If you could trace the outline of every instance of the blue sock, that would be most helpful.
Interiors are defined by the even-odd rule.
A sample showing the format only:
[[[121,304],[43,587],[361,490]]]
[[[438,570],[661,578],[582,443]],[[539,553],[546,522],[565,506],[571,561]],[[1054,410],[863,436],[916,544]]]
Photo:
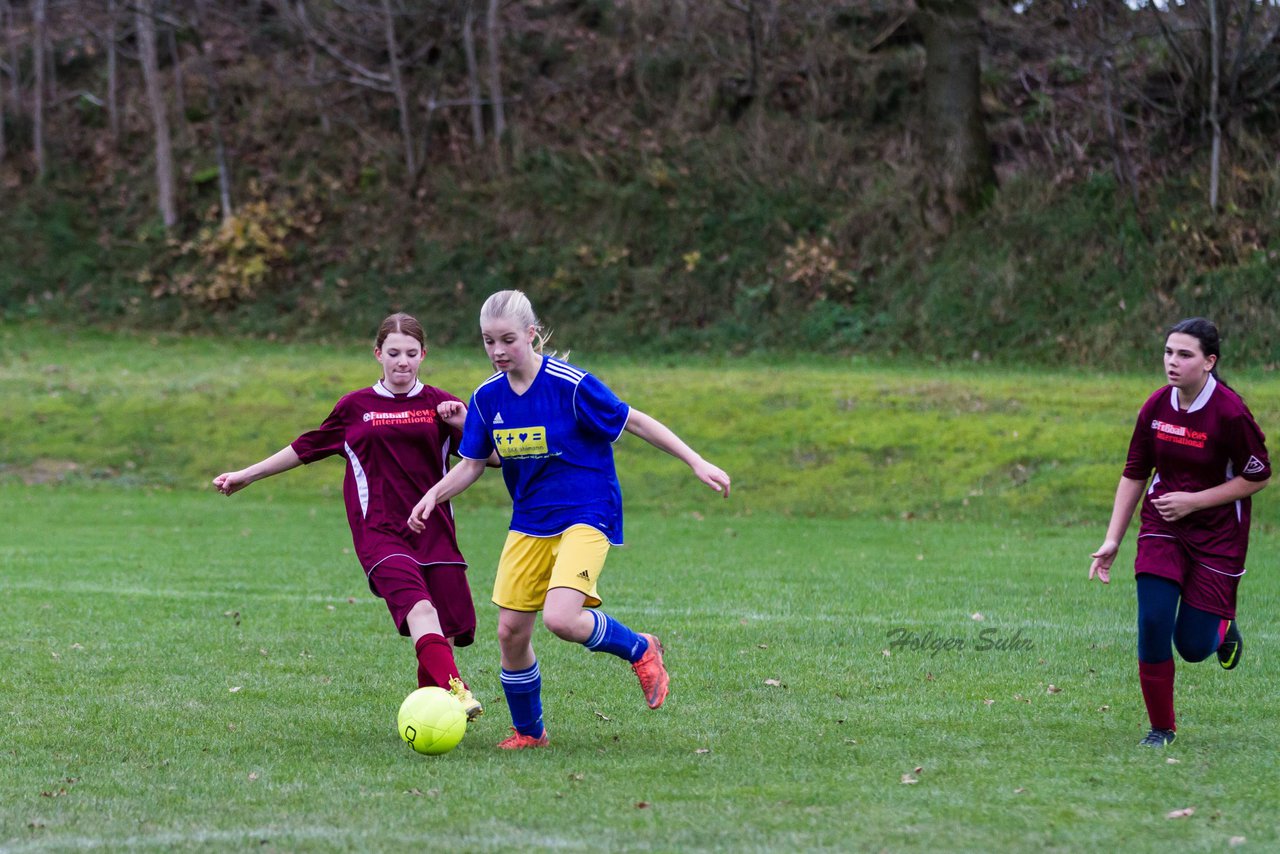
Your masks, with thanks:
[[[621,622],[602,612],[587,608],[587,613],[591,615],[595,624],[594,629],[590,637],[584,644],[588,650],[607,652],[633,663],[639,660],[648,649],[648,641]]]
[[[543,734],[544,730],[540,692],[541,688],[541,680],[537,661],[527,669],[517,671],[501,670],[501,682],[515,729],[521,734],[537,738]]]

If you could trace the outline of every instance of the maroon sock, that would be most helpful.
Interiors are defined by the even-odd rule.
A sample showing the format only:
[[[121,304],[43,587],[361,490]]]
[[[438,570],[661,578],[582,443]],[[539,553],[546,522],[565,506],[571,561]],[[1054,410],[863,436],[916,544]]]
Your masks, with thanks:
[[[1139,661],[1139,672],[1141,688],[1152,729],[1175,730],[1174,697],[1174,686],[1175,668],[1173,658],[1163,662],[1153,663]]]
[[[414,646],[418,661],[418,687],[438,686],[447,690],[451,678],[460,678],[453,654],[452,647],[441,634],[428,634],[419,638]]]

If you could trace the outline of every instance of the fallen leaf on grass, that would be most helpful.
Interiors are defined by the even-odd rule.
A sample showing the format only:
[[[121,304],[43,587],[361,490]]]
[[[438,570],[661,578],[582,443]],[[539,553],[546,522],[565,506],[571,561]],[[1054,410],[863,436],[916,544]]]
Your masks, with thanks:
[[[79,650],[83,649],[83,646],[79,643],[73,643],[70,648],[74,650]]]
[[[1060,693],[1062,689],[1053,684],[1049,684],[1045,693],[1052,694]]]
[[[917,784],[919,782],[916,778],[909,774],[903,774],[901,778],[900,782],[905,785]]]
[[[763,681],[766,686],[775,687],[785,687],[782,682],[776,679],[767,679]]]
[[[260,775],[256,772],[249,772],[247,779],[252,782],[258,780]]]
[[[983,700],[983,702],[986,706],[990,706],[994,704],[995,700],[993,699],[988,698]]]
[[[229,693],[237,693],[242,690],[242,686],[236,686],[229,688]]]
[[[970,616],[973,621],[981,622],[985,620],[985,616],[980,612],[976,612]]]
[[[708,754],[711,752],[709,748],[698,748],[693,752],[697,755],[703,755]]]
[[[611,718],[604,714],[598,711],[595,711],[594,714],[602,720],[607,721],[611,721]]]
[[[888,649],[883,649],[882,652],[882,656],[886,657],[890,657],[892,654],[890,650]]]
[[[1166,758],[1166,764],[1179,764],[1180,760],[1172,757]]]
[[[1105,704],[1099,707],[1098,707],[1097,711],[1102,712],[1107,712],[1110,710],[1110,706]]]
[[[760,649],[768,649],[768,644],[765,644],[761,643],[756,646]]]
[[[1229,847],[1237,847],[1244,844],[1246,841],[1246,837],[1242,836],[1232,836],[1229,840]]]
[[[637,809],[645,809],[650,807],[650,803],[642,801],[635,804]]]
[[[1188,807],[1167,812],[1165,816],[1166,819],[1176,819],[1185,818],[1193,815],[1195,811],[1194,807]]]
[[[1018,787],[1013,790],[1013,794],[1021,794],[1026,792],[1025,787]]]
[[[578,772],[571,772],[568,778],[572,781],[578,782],[585,780],[585,774]]]

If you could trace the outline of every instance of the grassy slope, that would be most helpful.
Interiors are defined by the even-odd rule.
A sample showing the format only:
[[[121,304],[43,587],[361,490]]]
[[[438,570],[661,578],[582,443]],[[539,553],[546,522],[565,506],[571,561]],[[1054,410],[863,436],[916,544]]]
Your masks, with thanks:
[[[965,366],[938,368],[883,365],[856,358],[778,362],[673,356],[638,362],[576,350],[570,357],[604,378],[621,396],[665,422],[735,477],[734,512],[849,517],[937,516],[950,519],[1019,517],[1100,523],[1106,516],[1136,408],[1159,378],[1071,372],[1043,373]],[[75,467],[69,476],[183,489],[205,489],[213,474],[263,458],[320,421],[341,393],[376,379],[376,365],[362,343],[328,346],[141,337],[63,331],[30,325],[0,328],[0,431],[5,437],[0,464],[9,476],[38,481]],[[706,499],[680,464],[627,436],[617,448],[628,507],[693,511]],[[478,349],[430,353],[428,381],[465,396],[488,372]],[[269,495],[338,495],[340,464],[330,461],[252,487]],[[1264,426],[1280,417],[1280,388],[1269,377],[1232,375]],[[472,491],[469,502],[499,507],[507,500],[498,477],[487,477]]]

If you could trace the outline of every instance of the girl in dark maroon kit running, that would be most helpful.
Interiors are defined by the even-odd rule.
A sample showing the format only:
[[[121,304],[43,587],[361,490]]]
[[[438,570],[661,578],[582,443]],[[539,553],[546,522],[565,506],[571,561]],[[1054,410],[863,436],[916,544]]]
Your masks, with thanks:
[[[1244,645],[1235,619],[1237,586],[1244,573],[1250,523],[1250,496],[1267,486],[1271,473],[1264,435],[1243,400],[1216,375],[1220,346],[1218,331],[1210,321],[1193,317],[1170,328],[1163,355],[1168,384],[1154,393],[1140,409],[1104,542],[1094,555],[1088,576],[1109,584],[1111,567],[1136,505],[1142,499],[1141,522],[1135,563],[1138,609],[1138,661],[1140,684],[1152,729],[1140,745],[1162,748],[1175,740],[1173,647],[1187,662],[1200,662],[1216,651],[1220,665],[1229,671],[1238,665]]]
[[[434,514],[422,532],[411,532],[405,521],[420,496],[444,476],[449,455],[456,452],[467,411],[462,400],[418,380],[418,372],[426,352],[425,337],[419,321],[402,312],[385,318],[378,331],[373,353],[384,372],[376,384],[344,395],[319,428],[305,433],[273,455],[242,470],[219,474],[212,483],[228,496],[257,480],[341,453],[347,462],[343,493],[356,554],[364,568],[371,590],[384,600],[400,633],[412,638],[418,660],[418,687],[439,686],[454,694],[472,719],[483,710],[461,680],[453,654],[453,644],[464,647],[474,641],[476,616],[451,512]]]

